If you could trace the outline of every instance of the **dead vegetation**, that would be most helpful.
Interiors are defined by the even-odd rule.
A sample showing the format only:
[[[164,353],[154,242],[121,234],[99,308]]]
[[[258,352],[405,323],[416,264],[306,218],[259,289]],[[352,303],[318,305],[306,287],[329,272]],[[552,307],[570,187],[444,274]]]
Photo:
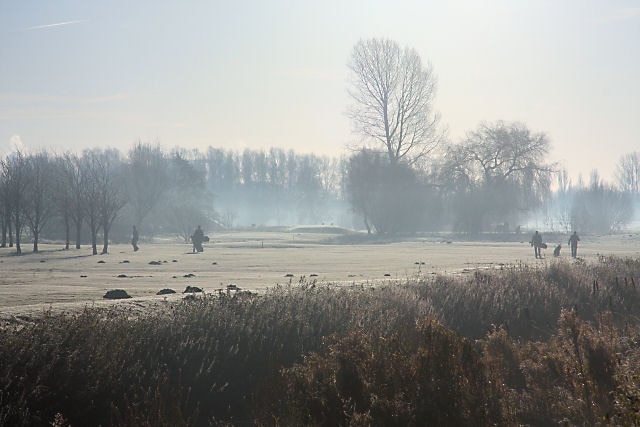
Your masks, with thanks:
[[[551,425],[635,425],[639,423],[640,299],[640,258],[601,257],[589,263],[556,262],[545,268],[532,268],[525,265],[481,271],[465,275],[434,275],[385,284],[338,287],[307,280],[291,285],[273,287],[261,294],[232,290],[194,295],[177,303],[166,301],[140,312],[129,306],[113,306],[108,309],[89,308],[60,315],[48,313],[0,333],[0,424],[9,425],[172,425]]]

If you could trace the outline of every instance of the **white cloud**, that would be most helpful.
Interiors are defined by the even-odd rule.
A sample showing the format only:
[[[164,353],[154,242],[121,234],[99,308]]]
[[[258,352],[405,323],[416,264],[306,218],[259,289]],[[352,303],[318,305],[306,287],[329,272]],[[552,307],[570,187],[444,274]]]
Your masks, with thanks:
[[[0,101],[8,103],[19,104],[93,104],[106,103],[126,100],[132,97],[128,94],[119,92],[117,93],[94,97],[79,97],[57,96],[34,94],[8,93],[4,94],[0,94]]]
[[[87,22],[87,20],[74,20],[72,21],[68,21],[49,24],[40,25],[28,27],[23,29],[25,31],[35,30],[42,29],[47,29],[62,26],[76,24],[80,23]]]

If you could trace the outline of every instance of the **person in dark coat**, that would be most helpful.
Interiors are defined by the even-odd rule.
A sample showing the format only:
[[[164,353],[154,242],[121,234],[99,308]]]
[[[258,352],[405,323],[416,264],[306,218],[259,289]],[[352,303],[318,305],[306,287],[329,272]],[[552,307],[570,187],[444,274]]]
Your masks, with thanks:
[[[536,230],[534,234],[530,243],[534,248],[534,254],[536,258],[542,258],[541,252],[541,248],[543,247],[542,239],[542,235]]]
[[[204,242],[205,238],[203,231],[200,225],[199,224],[191,237],[193,245],[192,253],[199,252],[203,252],[203,248],[202,243]]]
[[[577,254],[577,250],[578,242],[580,239],[575,230],[574,232],[570,237],[568,241],[568,243],[571,249],[571,256],[576,259]]]

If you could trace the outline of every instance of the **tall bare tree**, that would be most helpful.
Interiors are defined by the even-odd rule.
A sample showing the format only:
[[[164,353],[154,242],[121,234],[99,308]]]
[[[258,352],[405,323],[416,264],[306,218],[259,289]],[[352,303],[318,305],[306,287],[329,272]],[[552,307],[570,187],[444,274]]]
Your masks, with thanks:
[[[25,221],[31,231],[33,238],[33,252],[38,252],[38,245],[41,231],[52,217],[55,205],[53,195],[55,190],[54,181],[53,165],[49,155],[46,151],[44,151],[27,156],[25,164],[27,176],[28,176],[23,207]]]
[[[354,46],[348,65],[352,72],[350,95],[354,102],[347,113],[354,123],[355,130],[367,140],[373,140],[378,148],[381,144],[393,164],[401,160],[410,165],[424,159],[443,139],[443,135],[438,128],[439,116],[433,109],[433,101],[436,89],[436,80],[430,64],[424,64],[416,51],[408,47],[403,49],[393,40],[375,39],[361,40]]]
[[[616,176],[619,188],[624,192],[628,192],[634,194],[640,193],[640,152],[634,151],[630,153],[624,154],[620,159],[616,169]]]

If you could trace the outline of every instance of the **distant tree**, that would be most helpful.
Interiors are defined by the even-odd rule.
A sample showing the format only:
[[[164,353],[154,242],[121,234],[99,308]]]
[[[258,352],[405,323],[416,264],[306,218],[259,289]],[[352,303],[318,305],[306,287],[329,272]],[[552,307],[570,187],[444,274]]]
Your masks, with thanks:
[[[577,191],[574,197],[571,214],[573,229],[585,232],[604,233],[613,233],[621,230],[633,217],[633,207],[630,195],[604,183],[595,169],[591,174],[590,185],[586,188],[582,188]]]
[[[475,209],[482,201],[481,188],[482,184],[475,171],[473,165],[469,160],[467,153],[458,146],[451,146],[447,151],[442,162],[437,169],[437,181],[446,204],[450,225],[457,231],[474,232],[481,231],[486,220],[486,214]]]
[[[254,150],[246,149],[242,152],[241,159],[241,165],[240,169],[241,173],[242,183],[245,187],[251,188],[255,186],[258,180],[255,166],[257,154]]]
[[[208,174],[207,180],[210,187],[216,196],[223,195],[227,193],[232,193],[239,182],[239,167],[237,163],[237,155],[232,152],[210,147],[207,152]]]
[[[93,255],[98,255],[97,244],[97,238],[99,226],[99,216],[100,188],[97,169],[100,165],[96,154],[89,152],[85,152],[81,158],[81,172],[83,176],[82,180],[83,186],[82,194],[83,198],[83,206],[84,217],[89,227],[92,250]]]
[[[321,168],[323,166],[319,157],[312,155],[302,155],[297,157],[296,177],[294,195],[295,193],[297,222],[302,224],[307,223],[319,223],[323,221],[324,205],[324,195],[321,178],[322,173]]]
[[[15,245],[17,254],[22,254],[21,241],[21,237],[23,229],[24,213],[24,209],[26,202],[26,190],[28,185],[27,160],[25,155],[20,150],[16,150],[7,156],[2,162],[2,179],[4,187],[4,200],[10,209],[9,217],[15,233]]]
[[[361,215],[368,233],[374,232],[388,235],[406,231],[416,231],[421,227],[424,217],[426,199],[424,195],[424,187],[416,171],[404,162],[394,163],[381,153],[365,149],[351,156],[348,163],[345,187],[349,200],[355,212]]]
[[[63,219],[65,230],[65,248],[69,249],[71,223],[73,223],[75,234],[75,249],[81,249],[82,226],[86,213],[84,206],[85,200],[84,193],[87,174],[83,172],[82,165],[79,157],[75,154],[68,152],[56,158],[56,170],[57,176],[55,180],[56,184],[58,197],[57,196],[58,209]]]
[[[470,196],[467,203],[461,202],[458,213],[465,216],[473,215],[474,219],[465,223],[471,228],[467,231],[479,231],[494,222],[502,222],[511,219],[523,210],[532,210],[540,205],[549,194],[551,178],[558,166],[545,162],[549,149],[549,141],[544,133],[532,133],[524,124],[499,122],[492,124],[483,123],[475,131],[469,132],[465,140],[459,145],[451,147],[446,156],[443,181],[455,183],[458,193]]]
[[[54,208],[61,219],[64,228],[65,244],[65,250],[70,249],[71,235],[71,219],[70,192],[65,184],[65,171],[66,165],[64,161],[64,156],[55,157],[51,160],[54,164],[53,169],[54,174],[52,184],[54,188],[53,191],[53,200]]]
[[[25,158],[25,172],[28,177],[24,197],[23,209],[25,221],[29,228],[33,237],[33,252],[38,252],[38,245],[42,228],[46,226],[47,222],[52,218],[55,206],[54,196],[55,188],[54,184],[55,180],[53,163],[48,153],[45,151],[30,155]]]
[[[349,93],[354,103],[347,112],[354,124],[355,130],[368,140],[374,140],[376,148],[382,146],[391,163],[404,162],[411,165],[421,161],[443,141],[443,134],[438,130],[439,115],[434,112],[433,104],[436,88],[436,80],[430,64],[424,65],[418,53],[413,49],[408,48],[402,49],[394,40],[375,39],[361,40],[354,46],[349,63],[352,78]]]
[[[208,190],[215,199],[216,203],[222,210],[220,219],[222,224],[226,227],[233,227],[239,216],[238,211],[245,211],[239,200],[240,171],[237,154],[232,151],[228,151],[217,148],[209,147],[207,151],[207,178],[206,182]]]
[[[286,185],[286,154],[284,150],[276,148],[270,148],[268,156],[268,170],[269,182],[272,187],[284,189]]]
[[[290,207],[291,193],[287,188],[287,154],[283,149],[271,148],[268,155],[268,173],[269,179],[268,192],[273,208],[273,216],[277,224],[281,224],[286,217],[291,211]]]
[[[551,209],[556,221],[564,232],[570,232],[572,227],[571,214],[575,192],[570,178],[566,169],[559,170],[557,177],[557,185],[558,187],[551,204]]]
[[[195,167],[186,156],[186,152],[174,151],[171,155],[168,172],[171,184],[167,193],[159,205],[162,218],[167,225],[168,229],[180,236],[187,242],[197,224],[201,225],[205,231],[217,222],[217,214],[213,207],[213,196],[207,191],[206,182],[206,171]]]
[[[318,194],[317,196],[319,200],[317,216],[322,222],[329,222],[333,223],[336,219],[335,217],[339,215],[341,210],[346,210],[347,204],[341,199],[342,187],[342,163],[346,160],[342,158],[328,157],[325,156],[321,157],[317,157],[318,165]]]
[[[109,231],[118,214],[126,203],[126,183],[123,179],[125,175],[123,169],[123,165],[118,150],[105,150],[103,156],[101,156],[101,167],[98,171],[98,175],[101,193],[99,201],[100,223],[102,228],[103,240],[103,245],[102,254],[108,253],[109,237]]]
[[[640,152],[635,151],[622,155],[616,167],[616,176],[619,187],[621,191],[636,194],[640,194]]]
[[[0,247],[13,247],[13,234],[11,228],[11,217],[12,211],[10,203],[10,188],[5,181],[6,177],[4,171],[4,163],[0,162],[0,185],[0,217],[2,233]]]
[[[126,174],[126,189],[129,204],[133,212],[134,223],[137,224],[138,229],[142,229],[144,220],[159,201],[167,192],[170,186],[168,172],[169,162],[159,146],[146,143],[138,142],[129,150]]]
[[[110,228],[118,213],[124,205],[126,200],[124,193],[124,187],[122,165],[118,150],[106,150],[95,149],[84,151],[82,159],[84,178],[85,213],[90,228],[93,254],[97,256],[97,236],[99,228],[102,228],[103,245],[102,254],[106,254],[108,250]]]
[[[374,214],[376,204],[375,200],[378,187],[377,182],[372,179],[372,175],[380,168],[380,155],[370,150],[364,149],[358,153],[351,156],[348,163],[345,180],[345,187],[348,198],[355,212],[361,215],[368,234],[373,233],[373,226],[370,221]]]

